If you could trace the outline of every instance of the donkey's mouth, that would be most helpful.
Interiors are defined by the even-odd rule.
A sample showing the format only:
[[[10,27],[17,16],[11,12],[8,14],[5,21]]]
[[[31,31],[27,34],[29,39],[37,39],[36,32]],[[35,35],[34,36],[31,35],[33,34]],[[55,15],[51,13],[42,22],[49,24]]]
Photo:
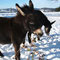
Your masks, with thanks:
[[[43,33],[41,29],[39,29],[41,28],[37,29],[32,33],[40,37],[44,34]]]

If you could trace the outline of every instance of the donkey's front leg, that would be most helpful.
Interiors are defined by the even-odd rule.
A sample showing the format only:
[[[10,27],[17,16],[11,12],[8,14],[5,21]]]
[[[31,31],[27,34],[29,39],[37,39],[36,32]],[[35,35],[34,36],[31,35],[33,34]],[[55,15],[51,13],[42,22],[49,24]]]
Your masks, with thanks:
[[[15,49],[15,58],[16,60],[20,60],[20,44],[13,44]]]
[[[31,45],[31,32],[28,32],[28,40]]]

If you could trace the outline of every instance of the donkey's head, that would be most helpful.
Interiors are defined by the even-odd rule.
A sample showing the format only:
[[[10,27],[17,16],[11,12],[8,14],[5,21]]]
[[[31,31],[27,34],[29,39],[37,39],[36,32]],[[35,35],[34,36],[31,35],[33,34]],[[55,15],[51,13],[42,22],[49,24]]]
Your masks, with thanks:
[[[31,9],[29,10],[28,8],[27,12],[28,12],[27,14],[24,10],[23,11],[17,3],[16,6],[16,7],[19,12],[23,17],[24,15],[24,21],[23,19],[24,24],[24,28],[28,31],[30,31],[30,32],[40,36],[41,35],[43,34],[41,29],[40,29],[42,25],[39,20],[41,19],[38,17],[40,15],[38,14],[39,12],[35,10],[31,11]],[[38,12],[38,13],[37,14],[37,12]]]
[[[45,27],[45,31],[48,36],[52,27],[52,24],[56,22],[54,20],[53,22],[47,25],[47,27]]]
[[[43,33],[41,29],[42,25],[39,21],[39,19],[38,14],[32,13],[30,14],[28,14],[27,17],[26,22],[27,20],[27,25],[29,29],[29,31],[37,35],[40,35],[40,37]]]

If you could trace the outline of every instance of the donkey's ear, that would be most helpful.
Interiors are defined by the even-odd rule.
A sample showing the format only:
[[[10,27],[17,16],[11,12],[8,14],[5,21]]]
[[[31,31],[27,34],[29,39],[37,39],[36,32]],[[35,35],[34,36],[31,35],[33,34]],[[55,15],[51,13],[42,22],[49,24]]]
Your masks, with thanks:
[[[31,0],[29,0],[29,7],[32,9],[34,9],[34,6]]]
[[[20,5],[16,3],[16,6],[20,8],[22,7],[18,6]]]
[[[57,21],[53,21],[51,24],[51,25],[56,22]]]
[[[22,10],[20,6],[16,3],[16,7],[18,11],[19,11],[22,16],[25,16],[25,14]]]

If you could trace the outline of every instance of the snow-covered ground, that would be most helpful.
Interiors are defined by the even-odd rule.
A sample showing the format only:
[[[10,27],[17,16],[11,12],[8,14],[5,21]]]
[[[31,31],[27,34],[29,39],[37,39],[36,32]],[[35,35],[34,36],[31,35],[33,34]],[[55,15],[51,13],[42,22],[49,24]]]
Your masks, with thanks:
[[[21,50],[21,60],[29,60],[27,59],[32,60],[39,60],[41,57],[45,59],[43,60],[60,60],[60,12],[43,12],[47,17],[49,20],[51,22],[56,20],[56,21],[52,26],[52,30],[51,28],[50,35],[51,37],[46,36],[46,34],[45,34],[41,37],[39,41],[32,43],[36,45],[35,47],[21,48],[20,52]],[[0,60],[15,60],[14,57],[14,48],[12,44],[10,45],[11,44],[6,45],[8,44],[4,45],[0,44],[0,50],[4,55],[4,56],[2,59],[0,56]],[[27,36],[26,35],[26,39],[27,41],[28,40]],[[28,44],[28,43],[26,40],[26,44],[27,46]],[[4,16],[2,15],[0,14],[0,16]],[[43,27],[41,28],[43,29]],[[8,15],[7,14],[7,16],[8,16]],[[45,30],[43,30],[43,31],[44,31]],[[42,56],[43,55],[45,56]],[[41,58],[41,60],[42,60],[42,59]]]
[[[0,13],[0,17],[12,17],[16,15],[16,13]]]

